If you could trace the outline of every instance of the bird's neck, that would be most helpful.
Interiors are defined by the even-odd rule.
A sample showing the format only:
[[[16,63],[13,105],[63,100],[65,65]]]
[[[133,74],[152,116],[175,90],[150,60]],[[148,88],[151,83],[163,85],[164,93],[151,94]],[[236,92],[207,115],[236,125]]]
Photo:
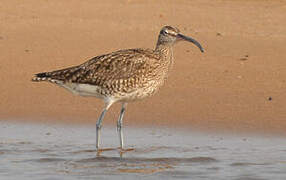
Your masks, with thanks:
[[[159,53],[161,57],[160,60],[162,64],[170,70],[172,68],[173,64],[173,46],[169,44],[165,44],[161,43],[158,42],[156,48],[155,47],[155,52]]]
[[[162,57],[162,59],[170,61],[174,60],[173,59],[173,45],[165,43],[160,43],[162,42],[158,41],[156,46],[155,51],[159,53]]]

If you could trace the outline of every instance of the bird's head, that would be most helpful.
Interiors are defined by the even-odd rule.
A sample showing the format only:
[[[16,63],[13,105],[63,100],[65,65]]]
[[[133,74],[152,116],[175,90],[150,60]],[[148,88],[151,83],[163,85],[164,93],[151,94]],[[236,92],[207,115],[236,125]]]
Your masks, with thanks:
[[[180,33],[179,29],[174,27],[169,26],[165,26],[161,29],[158,40],[158,44],[170,45],[174,45],[176,42],[184,40],[190,42],[194,44],[199,48],[201,52],[204,52],[204,50],[200,44],[199,42],[198,42],[194,39],[190,37],[184,35]]]

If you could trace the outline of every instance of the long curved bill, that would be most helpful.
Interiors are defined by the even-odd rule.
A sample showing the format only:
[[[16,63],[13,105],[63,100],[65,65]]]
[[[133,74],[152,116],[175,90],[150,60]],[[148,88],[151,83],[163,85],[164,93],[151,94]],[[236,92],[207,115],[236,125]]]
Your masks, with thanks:
[[[177,35],[177,38],[183,40],[191,42],[194,44],[199,48],[201,52],[204,52],[204,50],[202,46],[201,46],[199,42],[192,38],[181,34],[179,32]]]

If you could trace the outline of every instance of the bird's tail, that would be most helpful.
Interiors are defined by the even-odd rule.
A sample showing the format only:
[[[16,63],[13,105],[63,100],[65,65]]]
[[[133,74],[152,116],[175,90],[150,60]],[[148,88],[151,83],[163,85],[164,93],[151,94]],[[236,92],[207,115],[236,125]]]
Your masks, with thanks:
[[[42,72],[44,73],[39,73],[35,74],[33,78],[32,79],[33,82],[48,81],[52,80],[51,79],[51,77],[50,73],[46,72]]]

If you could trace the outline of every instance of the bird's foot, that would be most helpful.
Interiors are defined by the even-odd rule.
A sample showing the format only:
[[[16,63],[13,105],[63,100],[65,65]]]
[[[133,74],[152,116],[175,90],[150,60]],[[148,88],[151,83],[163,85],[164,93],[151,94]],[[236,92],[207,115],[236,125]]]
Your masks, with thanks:
[[[107,151],[112,151],[117,149],[113,148],[105,148],[99,149],[99,148],[96,150],[97,154],[96,152],[97,157],[99,157],[101,153]]]
[[[120,147],[118,148],[121,159],[122,158],[124,153],[128,152],[133,151],[136,149],[134,148],[129,148],[125,149]]]

